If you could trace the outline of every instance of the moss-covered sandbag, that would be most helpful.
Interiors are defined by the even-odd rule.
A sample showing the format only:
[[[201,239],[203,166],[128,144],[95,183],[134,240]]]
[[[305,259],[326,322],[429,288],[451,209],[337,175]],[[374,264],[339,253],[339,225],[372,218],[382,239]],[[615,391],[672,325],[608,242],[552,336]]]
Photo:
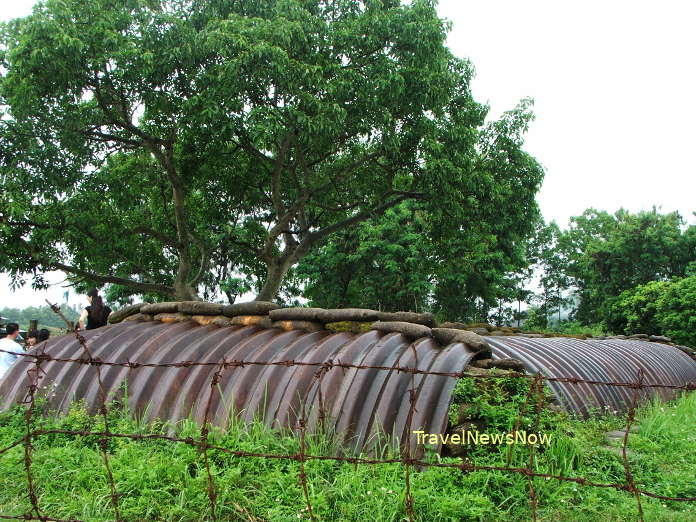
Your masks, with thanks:
[[[247,302],[237,303],[223,306],[222,310],[222,314],[229,317],[260,315],[268,315],[270,311],[280,309],[279,305],[275,303],[263,301],[251,301]]]
[[[455,329],[465,330],[469,328],[468,327],[467,324],[459,322],[444,322],[439,325],[440,328]]]
[[[222,314],[223,305],[219,304],[200,301],[182,301],[178,303],[177,311],[183,313],[191,315],[207,315],[214,316]]]
[[[231,322],[230,318],[220,315],[194,315],[190,317],[194,321],[203,326],[212,325],[221,327],[226,326],[230,326]]]
[[[191,320],[191,316],[189,315],[178,312],[174,313],[161,313],[154,315],[154,320],[159,321],[165,323],[173,323],[182,322],[186,321]]]
[[[162,302],[158,303],[146,304],[141,307],[140,312],[154,315],[162,313],[176,313],[178,309],[179,302],[174,301],[172,302]]]
[[[343,309],[334,309],[320,310],[316,316],[318,321],[327,324],[327,323],[350,322],[372,322],[378,320],[381,312],[369,309],[349,308]]]
[[[374,323],[373,323],[370,329],[380,331],[387,333],[398,333],[402,334],[408,338],[413,340],[425,337],[432,337],[431,328],[423,325],[405,322],[391,321],[379,321]]]
[[[470,366],[484,369],[491,369],[496,368],[502,370],[518,372],[525,372],[526,370],[524,364],[520,361],[516,359],[508,358],[496,359],[489,358],[485,359],[474,360],[470,364]]]
[[[485,339],[473,332],[465,330],[446,328],[432,328],[432,336],[442,345],[445,346],[454,343],[464,343],[473,351],[479,353],[491,353],[491,347],[485,340]]]
[[[291,308],[286,308],[270,310],[269,315],[273,321],[304,321],[321,322],[318,318],[319,314],[325,310],[319,308],[299,307],[293,307]]]
[[[152,321],[154,317],[150,314],[148,314],[136,313],[128,316],[123,319],[123,321]]]
[[[335,333],[342,332],[349,332],[358,334],[363,333],[369,331],[373,323],[372,321],[363,322],[353,321],[342,321],[338,322],[333,322],[324,324],[325,329]]]
[[[377,317],[380,322],[403,322],[427,326],[431,328],[437,325],[433,314],[429,313],[419,313],[398,311],[400,312],[379,312]]]
[[[282,329],[286,331],[297,330],[301,330],[309,332],[313,332],[320,331],[324,330],[322,323],[317,322],[313,321],[293,320],[284,320],[280,321],[272,321],[272,328],[278,328]]]

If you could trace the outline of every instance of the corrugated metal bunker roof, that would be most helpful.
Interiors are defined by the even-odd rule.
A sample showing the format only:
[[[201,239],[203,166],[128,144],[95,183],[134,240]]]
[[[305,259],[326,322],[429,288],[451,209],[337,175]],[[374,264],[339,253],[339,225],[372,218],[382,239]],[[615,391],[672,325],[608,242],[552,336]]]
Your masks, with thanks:
[[[349,365],[411,368],[433,372],[461,372],[476,355],[465,343],[456,342],[443,347],[430,337],[412,340],[400,333],[371,330],[364,333],[289,330],[252,326],[219,326],[187,320],[171,323],[132,320],[83,333],[93,356],[104,361],[158,364],[197,361],[211,364],[186,367],[149,367],[101,366],[101,377],[107,392],[114,395],[126,382],[130,408],[150,420],[158,418],[176,422],[189,417],[202,422],[213,377],[221,361],[237,361],[317,363],[313,365],[249,365],[226,368],[212,397],[210,420],[224,428],[232,410],[248,421],[256,417],[273,427],[295,427],[304,403],[310,432],[321,422],[330,422],[355,450],[366,449],[377,433],[387,433],[415,449],[415,437],[409,437],[409,430],[422,429],[429,433],[444,433],[447,428],[449,407],[456,377],[416,374],[386,369],[330,368],[316,379],[321,364],[331,361]],[[495,358],[519,358],[530,373],[608,382],[635,382],[639,368],[644,372],[644,384],[679,385],[696,382],[696,361],[675,348],[664,344],[632,340],[583,340],[558,338],[486,337]],[[99,403],[99,389],[95,366],[49,361],[42,363],[41,389],[50,390],[50,407],[66,412],[71,401],[84,399],[94,411]],[[549,385],[566,409],[586,416],[593,407],[624,411],[632,399],[632,388],[552,381]],[[25,398],[29,382],[27,372],[34,364],[31,357],[16,362],[0,383],[3,409]],[[53,358],[78,359],[85,356],[82,348],[72,334],[49,340],[44,348]],[[675,396],[673,389],[652,388],[642,392],[643,396],[655,392],[665,399]],[[409,424],[410,390],[414,390],[414,412]]]

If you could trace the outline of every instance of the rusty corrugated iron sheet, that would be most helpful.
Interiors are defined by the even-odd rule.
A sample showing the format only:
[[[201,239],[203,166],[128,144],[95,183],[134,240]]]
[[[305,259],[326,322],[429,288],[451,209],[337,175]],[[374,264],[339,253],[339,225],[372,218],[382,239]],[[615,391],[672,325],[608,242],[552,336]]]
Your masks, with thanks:
[[[638,373],[642,368],[644,385],[664,385],[681,386],[696,382],[696,361],[672,346],[651,342],[632,340],[582,340],[571,338],[528,338],[526,337],[486,337],[492,348],[494,358],[513,358],[522,361],[529,372],[540,372],[544,376],[577,378],[582,380],[618,383],[637,383]],[[549,381],[548,385],[566,410],[586,416],[594,410],[626,411],[632,402],[634,388],[599,384],[559,382]],[[656,394],[664,400],[674,398],[676,394],[672,388],[644,388],[638,392],[640,401]]]
[[[411,342],[401,334],[370,331],[364,334],[290,331],[249,326],[202,326],[192,321],[171,324],[131,321],[83,332],[93,356],[105,361],[163,364],[189,361],[213,363],[209,366],[128,368],[121,366],[101,366],[102,382],[111,397],[126,384],[130,410],[150,420],[158,418],[175,422],[188,418],[203,422],[216,364],[223,360],[268,362],[289,361],[320,363],[331,361],[352,365],[413,367],[424,371],[457,372],[464,370],[474,355],[464,344],[456,343],[443,348],[428,337]],[[370,449],[378,434],[387,434],[419,451],[409,431],[420,429],[430,433],[445,433],[447,426],[447,415],[456,378],[442,376],[414,374],[383,369],[331,368],[317,379],[318,366],[286,365],[249,365],[225,369],[211,398],[210,418],[216,426],[226,426],[233,411],[247,421],[257,418],[272,427],[295,427],[304,407],[309,431],[325,423],[343,436],[345,445],[356,451]],[[644,384],[665,384],[679,386],[696,381],[696,362],[674,347],[650,342],[615,340],[582,340],[563,338],[487,337],[495,358],[513,358],[521,360],[529,371],[552,377],[566,377],[609,382],[635,382],[639,368],[644,370]],[[41,389],[49,398],[49,407],[66,412],[73,400],[84,399],[93,411],[101,400],[94,366],[49,361],[42,363]],[[632,400],[632,388],[551,381],[549,385],[565,408],[585,416],[594,408],[624,411]],[[28,382],[26,371],[34,365],[31,359],[17,361],[0,384],[0,403],[3,409],[25,398]],[[45,352],[53,357],[74,359],[86,356],[73,335],[48,340]],[[671,389],[657,388],[641,391],[642,398],[654,392],[666,400],[674,395]],[[410,390],[415,390],[413,414],[409,426]]]
[[[298,365],[280,366],[244,365],[225,369],[211,398],[210,420],[218,426],[226,426],[233,410],[246,420],[257,418],[272,427],[294,427],[301,416],[304,404],[308,431],[316,430],[320,422],[340,433],[346,446],[356,451],[369,449],[379,434],[388,434],[416,449],[415,438],[409,436],[410,389],[415,389],[414,411],[410,422],[411,430],[420,428],[444,433],[447,425],[447,412],[456,379],[451,377],[413,374],[394,370],[333,368],[316,378],[319,367]],[[330,360],[351,365],[412,367],[422,370],[453,372],[462,371],[474,355],[464,344],[456,343],[443,348],[430,338],[410,341],[401,334],[372,331],[363,334],[320,332],[286,331],[248,326],[201,326],[192,321],[170,324],[131,321],[83,332],[92,356],[105,361],[161,364],[188,361],[219,363],[223,360],[268,362],[289,361],[323,363]],[[179,368],[101,366],[102,383],[111,397],[126,383],[130,409],[149,420],[160,418],[175,422],[188,418],[203,422],[216,365]],[[49,397],[49,408],[66,412],[72,401],[84,399],[93,412],[100,402],[98,380],[93,366],[55,361],[42,362],[41,388]],[[3,409],[25,398],[28,382],[27,371],[35,363],[26,358],[14,364],[0,385]],[[84,351],[71,334],[48,341],[45,352],[53,357],[74,359],[84,357]]]

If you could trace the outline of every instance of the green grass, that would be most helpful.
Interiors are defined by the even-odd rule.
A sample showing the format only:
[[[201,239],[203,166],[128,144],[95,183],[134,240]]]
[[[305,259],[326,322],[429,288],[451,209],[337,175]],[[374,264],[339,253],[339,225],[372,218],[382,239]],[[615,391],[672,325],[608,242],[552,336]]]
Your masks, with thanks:
[[[111,438],[107,448],[118,492],[120,509],[125,520],[206,520],[210,515],[206,473],[201,453],[189,445],[158,440],[140,441]],[[61,519],[113,520],[109,491],[97,438],[62,435],[45,435],[34,441],[32,472],[42,514]],[[464,472],[452,469],[432,468],[412,472],[411,481],[417,520],[530,520],[529,487],[525,476],[503,472]],[[647,490],[670,496],[696,496],[696,393],[669,404],[652,403],[639,410],[640,432],[630,437],[630,463],[636,482]],[[212,449],[209,454],[217,492],[217,513],[220,520],[262,520],[283,521],[308,519],[296,461],[235,457]],[[373,466],[310,460],[305,466],[313,510],[318,520],[367,520],[390,521],[407,519],[404,498],[404,466],[395,464]],[[535,470],[607,483],[625,482],[622,459],[605,449],[604,432],[624,426],[625,418],[606,416],[583,422],[557,413],[543,418],[541,428],[552,434],[550,446],[538,449]],[[538,514],[540,520],[605,521],[638,519],[635,498],[626,492],[537,478],[532,480],[539,499]],[[257,422],[249,425],[236,422],[226,431],[215,430],[210,436],[211,443],[235,450],[294,455],[299,449],[298,438],[270,431]],[[20,445],[0,456],[0,515],[19,515],[30,510],[24,461],[24,447]],[[696,503],[668,502],[642,497],[646,520],[669,521],[696,520]],[[37,427],[75,430],[101,430],[102,418],[89,416],[79,403],[66,416],[39,418]],[[126,433],[168,433],[171,427],[161,423],[147,426],[116,406],[109,412],[112,431]],[[0,416],[0,448],[25,435],[22,406]],[[476,447],[469,457],[475,465],[504,465],[508,447]],[[311,454],[332,454],[336,446],[331,436],[310,436],[307,451]],[[179,437],[199,437],[199,428],[189,420],[175,427]],[[526,466],[529,459],[527,449],[518,446],[511,456],[513,466]],[[507,428],[513,410],[498,417],[496,427]],[[444,457],[442,462],[459,462]]]

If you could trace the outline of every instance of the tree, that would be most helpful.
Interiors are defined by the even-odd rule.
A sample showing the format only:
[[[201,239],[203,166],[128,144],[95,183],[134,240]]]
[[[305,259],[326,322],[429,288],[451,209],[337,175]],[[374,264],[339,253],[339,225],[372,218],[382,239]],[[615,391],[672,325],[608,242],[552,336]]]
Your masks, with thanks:
[[[613,215],[590,208],[580,216],[572,218],[570,227],[561,237],[561,247],[568,257],[568,273],[579,297],[579,302],[576,316],[584,325],[607,319],[610,299],[619,296],[622,292],[653,281],[665,281],[675,277],[683,277],[690,262],[696,260],[696,226],[684,229],[682,220],[678,213],[660,214],[654,209],[633,214],[621,209]]]
[[[657,304],[657,321],[661,328],[663,333],[671,337],[676,341],[696,348],[696,274],[688,277],[674,280],[660,297]]]
[[[441,237],[476,218],[485,205],[526,207],[529,214],[542,176],[540,165],[521,150],[522,136],[531,117],[528,101],[499,121],[483,126],[486,108],[473,100],[469,88],[472,66],[452,55],[444,44],[447,28],[430,0],[396,1],[251,0],[246,2],[135,0],[46,0],[29,17],[6,24],[2,30],[0,169],[7,190],[0,206],[0,265],[20,282],[25,274],[33,274],[35,286],[43,284],[40,272],[57,268],[82,281],[120,285],[119,296],[140,293],[194,299],[226,289],[255,285],[259,299],[273,299],[289,269],[334,234],[381,215],[405,201],[416,200]]]
[[[653,281],[626,291],[610,301],[609,326],[613,331],[629,334],[641,333],[670,336],[675,341],[696,347],[696,276],[692,275],[684,278],[678,278],[668,281]]]
[[[540,305],[536,313],[545,314],[547,325],[551,316],[555,311],[558,315],[558,324],[561,320],[561,309],[571,302],[565,293],[570,288],[570,278],[568,274],[568,258],[563,242],[563,233],[558,225],[553,221],[547,225],[542,223],[537,229],[534,241],[536,263],[536,267],[539,271],[539,285],[541,293],[536,299]]]
[[[606,322],[609,330],[623,334],[635,334],[639,333],[659,335],[663,333],[657,317],[657,302],[671,283],[667,281],[652,281],[624,291],[618,296],[609,299],[607,305],[608,312]]]
[[[310,305],[330,308],[352,306],[392,311],[403,310],[429,310],[434,281],[435,262],[427,242],[426,223],[413,204],[403,203],[387,211],[384,215],[339,232],[324,245],[304,258],[297,267],[297,274],[305,283],[303,293],[310,301]]]
[[[0,308],[0,316],[9,319],[1,322],[16,322],[24,329],[28,329],[31,320],[37,320],[39,328],[50,327],[64,330],[67,326],[61,317],[54,312],[50,307],[45,305],[38,307],[27,307],[23,309],[13,308],[8,307]],[[61,313],[70,321],[75,322],[79,318],[81,310],[64,304],[60,306]]]

